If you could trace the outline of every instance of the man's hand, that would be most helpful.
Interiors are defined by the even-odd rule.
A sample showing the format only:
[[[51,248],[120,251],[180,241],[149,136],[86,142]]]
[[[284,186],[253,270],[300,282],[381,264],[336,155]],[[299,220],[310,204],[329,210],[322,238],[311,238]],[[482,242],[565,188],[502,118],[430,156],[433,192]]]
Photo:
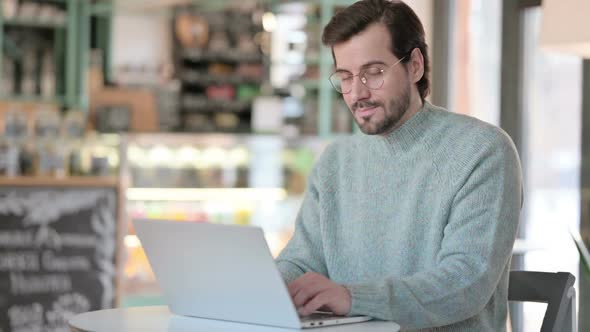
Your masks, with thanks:
[[[348,290],[343,286],[335,283],[322,275],[317,273],[309,272],[298,278],[288,285],[288,289],[291,297],[300,315],[304,316],[309,315],[320,308],[331,311],[337,315],[347,315],[351,309],[351,296]]]

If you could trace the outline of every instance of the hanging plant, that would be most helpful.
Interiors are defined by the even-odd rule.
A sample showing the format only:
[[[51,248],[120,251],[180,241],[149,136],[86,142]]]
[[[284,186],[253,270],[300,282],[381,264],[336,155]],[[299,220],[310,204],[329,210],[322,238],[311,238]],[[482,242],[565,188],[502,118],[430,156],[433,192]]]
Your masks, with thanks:
[[[584,273],[590,281],[590,252],[587,247],[583,240],[578,232],[572,229],[570,233],[579,253],[581,262],[584,267]]]

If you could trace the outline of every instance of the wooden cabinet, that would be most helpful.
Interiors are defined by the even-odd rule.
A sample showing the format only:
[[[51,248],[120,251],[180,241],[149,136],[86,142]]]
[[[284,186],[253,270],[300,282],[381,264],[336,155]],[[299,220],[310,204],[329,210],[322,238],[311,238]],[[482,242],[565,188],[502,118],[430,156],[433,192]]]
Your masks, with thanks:
[[[0,60],[0,76],[1,84],[0,99],[11,102],[42,103],[49,103],[65,108],[84,108],[87,104],[85,94],[85,69],[87,65],[88,44],[90,29],[88,16],[90,2],[86,0],[50,0],[46,1],[30,0],[3,0],[0,9],[0,42],[2,49]]]

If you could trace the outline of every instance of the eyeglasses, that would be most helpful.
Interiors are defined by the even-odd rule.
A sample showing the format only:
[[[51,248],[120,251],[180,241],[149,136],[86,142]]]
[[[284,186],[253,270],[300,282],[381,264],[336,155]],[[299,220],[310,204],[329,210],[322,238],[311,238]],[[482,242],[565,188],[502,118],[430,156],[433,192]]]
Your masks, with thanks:
[[[334,89],[342,94],[347,94],[351,92],[355,75],[359,77],[361,83],[370,89],[376,90],[381,88],[384,83],[384,73],[389,69],[395,66],[405,59],[405,57],[403,57],[393,64],[384,68],[377,66],[370,66],[361,70],[357,75],[345,71],[341,72],[336,72],[331,75],[329,79]]]

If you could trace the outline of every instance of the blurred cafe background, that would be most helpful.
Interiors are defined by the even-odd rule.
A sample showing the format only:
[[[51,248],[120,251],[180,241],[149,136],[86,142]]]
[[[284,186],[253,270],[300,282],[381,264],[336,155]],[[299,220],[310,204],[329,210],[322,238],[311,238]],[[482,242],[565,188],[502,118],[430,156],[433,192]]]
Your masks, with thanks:
[[[0,331],[68,331],[67,319],[76,313],[107,308],[164,304],[162,295],[131,223],[136,218],[262,226],[272,254],[276,256],[290,238],[309,172],[324,148],[337,137],[360,133],[340,95],[333,90],[327,78],[333,69],[331,52],[320,44],[321,29],[338,9],[354,2],[350,0],[0,0]],[[582,244],[590,245],[590,62],[590,27],[586,18],[590,11],[588,0],[568,0],[559,8],[550,0],[406,0],[424,22],[433,65],[431,102],[455,112],[470,115],[503,128],[513,138],[521,157],[525,179],[525,196],[519,236],[512,261],[513,268],[550,272],[565,271],[576,275],[580,331],[590,331],[590,301],[590,275]],[[512,308],[513,331],[538,331],[546,308],[541,304],[527,304]]]

